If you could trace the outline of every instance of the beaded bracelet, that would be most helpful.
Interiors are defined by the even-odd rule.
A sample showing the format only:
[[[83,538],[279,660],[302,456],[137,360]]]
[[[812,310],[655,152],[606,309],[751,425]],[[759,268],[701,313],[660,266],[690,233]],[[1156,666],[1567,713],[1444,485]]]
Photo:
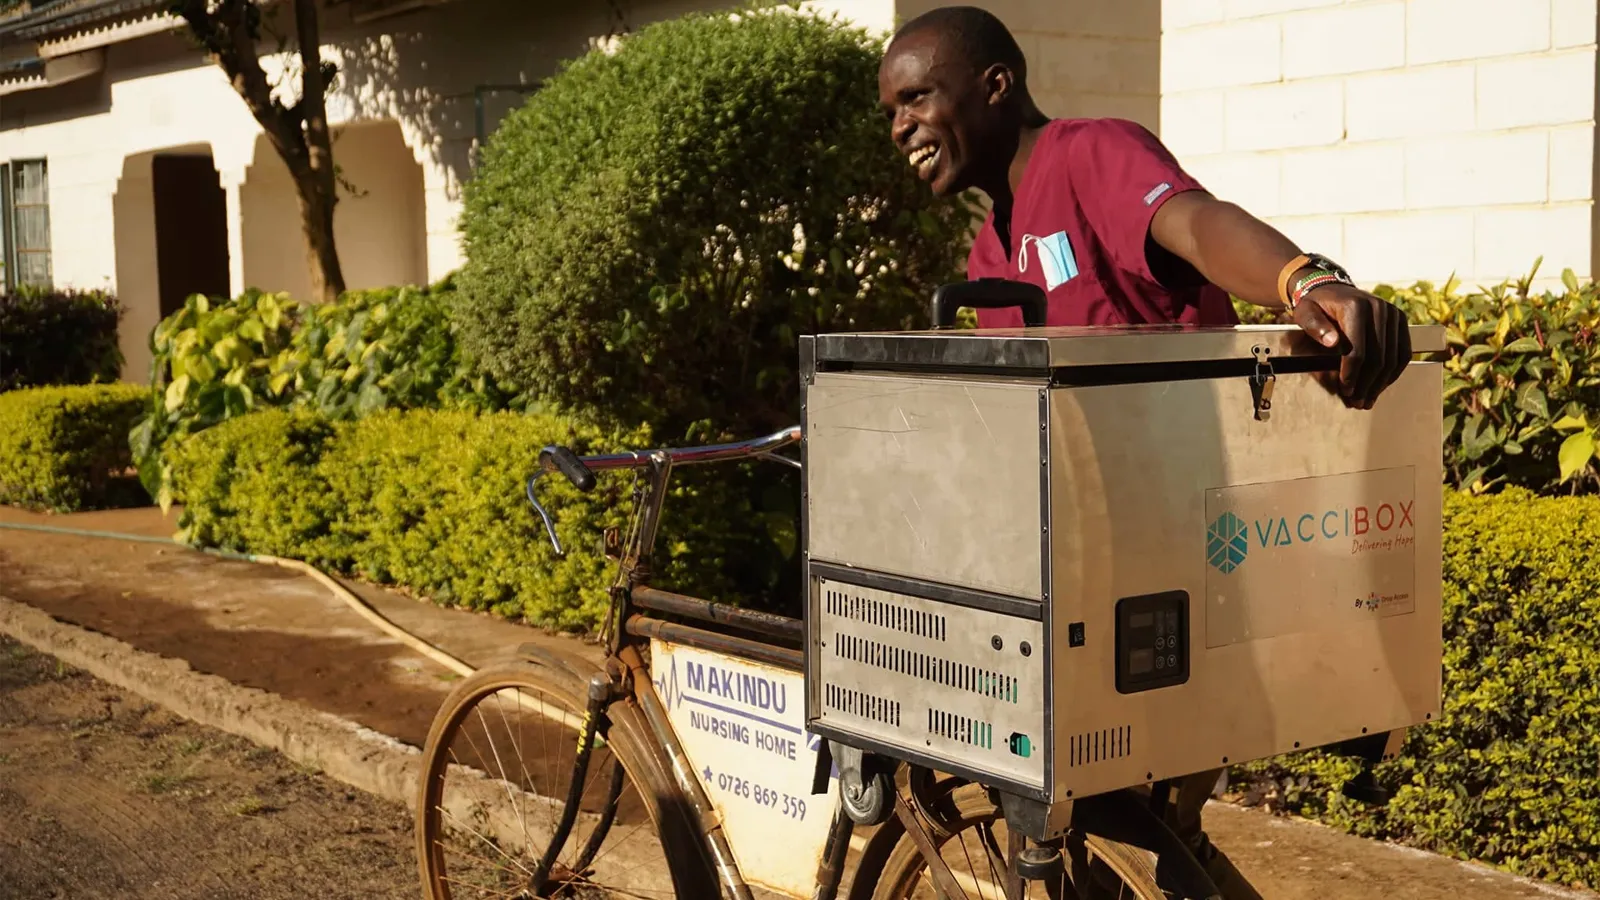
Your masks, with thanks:
[[[1301,278],[1295,285],[1291,293],[1291,302],[1288,307],[1292,310],[1300,304],[1308,292],[1323,285],[1333,283],[1338,283],[1342,280],[1335,273],[1318,269]]]

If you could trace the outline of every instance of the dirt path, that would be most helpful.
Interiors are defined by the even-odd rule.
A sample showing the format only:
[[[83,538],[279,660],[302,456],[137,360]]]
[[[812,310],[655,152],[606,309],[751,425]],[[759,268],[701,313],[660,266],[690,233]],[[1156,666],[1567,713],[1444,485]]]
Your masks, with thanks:
[[[409,897],[417,894],[410,819],[401,805],[378,800],[296,766],[278,754],[217,730],[197,726],[6,638],[0,639],[0,900],[44,900],[48,898],[139,900],[193,900]]]

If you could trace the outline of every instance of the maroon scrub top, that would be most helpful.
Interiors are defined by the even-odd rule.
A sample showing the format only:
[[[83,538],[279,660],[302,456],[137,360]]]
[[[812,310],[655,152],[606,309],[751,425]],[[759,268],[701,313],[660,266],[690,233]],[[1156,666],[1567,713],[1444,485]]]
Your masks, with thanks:
[[[1170,323],[1229,325],[1239,322],[1227,292],[1209,283],[1191,266],[1148,239],[1150,222],[1161,205],[1183,191],[1203,189],[1149,130],[1129,120],[1105,119],[1055,119],[1045,126],[1034,147],[1014,200],[1010,254],[1002,247],[991,212],[973,243],[968,262],[968,278],[998,277],[1034,283],[1048,291],[1048,325],[1100,325]],[[1022,325],[1020,309],[978,310],[978,327],[1016,327]]]

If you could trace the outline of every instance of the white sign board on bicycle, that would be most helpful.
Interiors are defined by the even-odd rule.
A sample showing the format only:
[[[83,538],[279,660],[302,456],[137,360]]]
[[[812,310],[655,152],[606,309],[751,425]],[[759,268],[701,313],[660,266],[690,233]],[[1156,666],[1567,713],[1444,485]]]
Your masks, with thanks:
[[[722,818],[731,849],[747,881],[795,897],[810,897],[838,798],[834,781],[824,795],[810,793],[821,739],[804,731],[803,679],[800,673],[653,639],[651,675],[673,727],[706,792]]]

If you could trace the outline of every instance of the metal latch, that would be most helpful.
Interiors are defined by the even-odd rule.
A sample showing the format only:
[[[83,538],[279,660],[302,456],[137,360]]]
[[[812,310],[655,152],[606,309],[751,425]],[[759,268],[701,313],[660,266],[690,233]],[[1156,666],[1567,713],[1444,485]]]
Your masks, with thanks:
[[[1257,421],[1268,421],[1270,414],[1275,378],[1270,359],[1270,348],[1258,345],[1251,349],[1256,362],[1255,372],[1250,379],[1254,410],[1254,416]]]

